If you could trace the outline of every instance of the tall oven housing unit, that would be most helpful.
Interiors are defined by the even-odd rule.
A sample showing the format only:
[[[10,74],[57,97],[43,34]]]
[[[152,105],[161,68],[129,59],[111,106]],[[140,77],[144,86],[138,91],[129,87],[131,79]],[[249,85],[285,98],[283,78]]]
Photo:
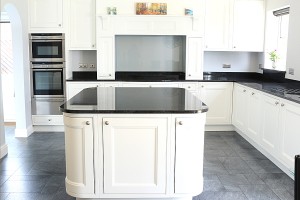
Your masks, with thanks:
[[[59,111],[59,107],[65,100],[65,41],[64,34],[60,33],[31,33],[29,43],[30,50],[31,72],[31,85],[32,107],[32,115],[59,115],[63,114]]]

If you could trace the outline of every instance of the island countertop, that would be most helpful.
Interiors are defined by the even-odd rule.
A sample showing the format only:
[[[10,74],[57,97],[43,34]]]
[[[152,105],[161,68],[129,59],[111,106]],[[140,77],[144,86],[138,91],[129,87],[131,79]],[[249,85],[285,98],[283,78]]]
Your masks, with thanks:
[[[60,106],[60,111],[67,113],[79,113],[83,114],[96,113],[144,113],[142,114],[151,113],[156,113],[161,114],[166,113],[187,114],[208,112],[208,107],[203,102],[190,92],[182,88],[134,88],[112,87],[96,87],[84,89],[64,104]]]

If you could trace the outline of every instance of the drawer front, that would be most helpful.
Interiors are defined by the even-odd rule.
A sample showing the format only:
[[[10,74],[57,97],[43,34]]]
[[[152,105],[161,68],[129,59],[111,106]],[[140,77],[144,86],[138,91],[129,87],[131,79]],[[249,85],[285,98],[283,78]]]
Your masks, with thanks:
[[[33,125],[63,125],[63,117],[62,115],[56,116],[45,116],[36,115],[32,116]]]

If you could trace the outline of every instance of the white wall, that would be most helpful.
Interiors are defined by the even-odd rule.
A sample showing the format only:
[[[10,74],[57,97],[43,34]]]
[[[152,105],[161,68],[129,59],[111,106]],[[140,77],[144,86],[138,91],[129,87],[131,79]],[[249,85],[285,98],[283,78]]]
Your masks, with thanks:
[[[13,41],[13,53],[15,78],[15,82],[16,112],[17,110],[16,119],[16,124],[15,135],[18,137],[25,137],[29,136],[32,132],[31,110],[30,75],[29,61],[28,42],[28,4],[27,0],[1,0],[1,8],[5,10],[8,14],[12,25]]]
[[[204,52],[204,72],[258,72],[259,67],[260,66],[258,65],[263,63],[262,57],[263,59],[262,53],[252,52],[210,52],[206,51],[208,52]],[[223,68],[223,64],[230,64],[232,68]]]
[[[290,1],[292,1],[292,0],[266,0],[266,9],[267,11],[276,9],[284,7],[288,5],[290,5]],[[298,0],[294,0],[293,1],[297,1]]]

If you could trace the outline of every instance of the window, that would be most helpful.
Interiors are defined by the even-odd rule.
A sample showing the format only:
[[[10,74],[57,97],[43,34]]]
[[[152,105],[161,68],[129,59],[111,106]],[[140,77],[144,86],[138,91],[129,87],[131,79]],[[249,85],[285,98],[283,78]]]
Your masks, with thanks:
[[[269,69],[273,69],[281,71],[286,71],[286,64],[287,44],[288,38],[289,16],[289,7],[285,7],[287,8],[280,9],[273,11],[269,11],[267,14],[266,28],[265,49],[265,68]],[[271,54],[273,55],[273,60],[271,55]]]

